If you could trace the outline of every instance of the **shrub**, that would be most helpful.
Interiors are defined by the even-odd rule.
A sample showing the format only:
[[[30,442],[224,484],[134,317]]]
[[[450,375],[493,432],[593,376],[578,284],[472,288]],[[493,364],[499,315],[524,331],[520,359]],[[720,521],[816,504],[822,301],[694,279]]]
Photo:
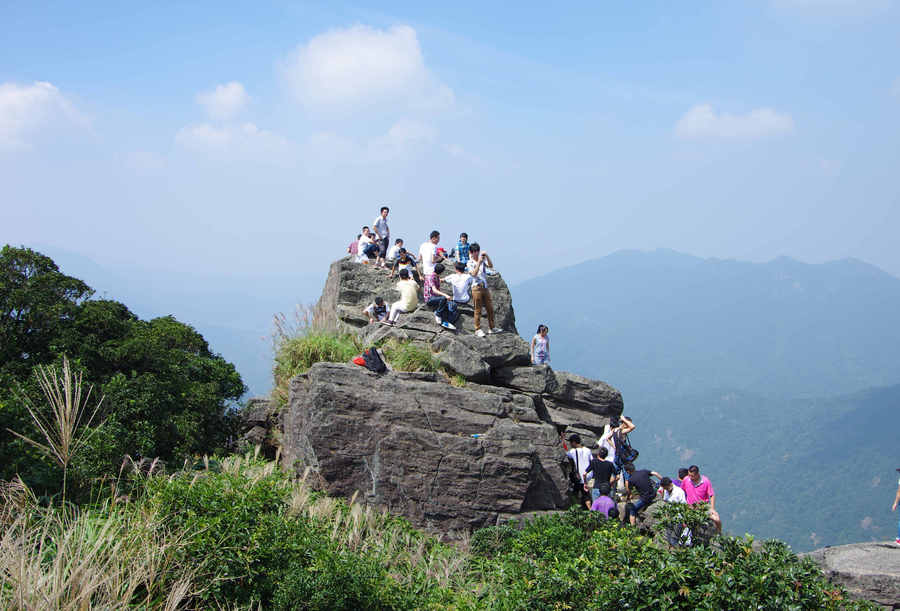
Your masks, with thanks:
[[[393,368],[400,371],[417,372],[434,372],[438,370],[438,362],[429,349],[412,343],[398,341],[391,339],[383,347],[385,357]]]
[[[275,384],[272,397],[281,405],[286,404],[290,380],[297,375],[305,372],[316,362],[346,362],[362,351],[357,338],[351,335],[317,331],[306,329],[293,336],[282,336],[276,341],[274,367],[273,371]]]

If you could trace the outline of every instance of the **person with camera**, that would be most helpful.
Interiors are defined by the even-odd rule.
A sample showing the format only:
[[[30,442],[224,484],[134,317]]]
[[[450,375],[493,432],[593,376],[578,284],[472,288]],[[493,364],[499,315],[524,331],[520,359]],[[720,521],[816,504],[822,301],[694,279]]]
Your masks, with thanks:
[[[472,298],[474,313],[475,336],[483,337],[488,334],[501,332],[501,329],[495,326],[494,310],[490,291],[487,285],[486,269],[493,268],[493,262],[486,252],[482,252],[480,246],[477,242],[470,245],[469,250],[470,259],[465,267],[476,280],[472,288]],[[486,334],[481,328],[481,316],[482,308],[486,309],[489,329]]]

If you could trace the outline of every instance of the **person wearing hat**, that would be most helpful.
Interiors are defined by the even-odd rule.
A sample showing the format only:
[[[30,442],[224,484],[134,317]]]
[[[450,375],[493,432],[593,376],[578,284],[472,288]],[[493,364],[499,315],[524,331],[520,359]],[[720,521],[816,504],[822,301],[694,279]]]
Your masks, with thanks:
[[[900,501],[900,480],[898,480],[898,487],[892,507],[892,512],[896,510]],[[898,523],[898,534],[895,543],[900,546],[900,523]],[[900,472],[900,468],[898,468],[897,471]]]

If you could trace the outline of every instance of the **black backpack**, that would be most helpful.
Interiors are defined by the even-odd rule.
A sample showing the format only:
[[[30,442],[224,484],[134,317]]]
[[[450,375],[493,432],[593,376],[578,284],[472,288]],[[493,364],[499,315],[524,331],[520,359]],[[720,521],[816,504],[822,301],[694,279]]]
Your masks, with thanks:
[[[628,435],[620,438],[616,435],[614,438],[616,449],[616,463],[621,466],[629,462],[633,462],[639,457],[639,451],[631,446]]]
[[[376,373],[383,373],[387,371],[387,367],[376,348],[372,347],[364,351],[362,355],[366,368]]]

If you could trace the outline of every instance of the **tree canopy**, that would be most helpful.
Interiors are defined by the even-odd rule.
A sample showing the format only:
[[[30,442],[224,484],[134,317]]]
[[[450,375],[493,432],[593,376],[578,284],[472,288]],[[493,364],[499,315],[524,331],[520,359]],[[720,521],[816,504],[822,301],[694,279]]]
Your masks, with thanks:
[[[125,455],[160,458],[169,461],[222,448],[230,432],[229,403],[240,398],[246,389],[234,366],[212,351],[203,336],[190,326],[168,316],[145,321],[138,318],[124,304],[111,300],[94,300],[92,288],[80,280],[63,274],[50,258],[27,248],[4,247],[0,256],[0,479],[8,479],[18,473],[31,484],[52,492],[56,484],[53,469],[34,452],[10,434],[8,429],[35,434],[24,402],[42,403],[31,371],[38,365],[54,365],[65,355],[84,373],[84,381],[94,385],[96,396],[106,396],[89,447],[75,467],[83,482],[99,476],[115,474]]]

